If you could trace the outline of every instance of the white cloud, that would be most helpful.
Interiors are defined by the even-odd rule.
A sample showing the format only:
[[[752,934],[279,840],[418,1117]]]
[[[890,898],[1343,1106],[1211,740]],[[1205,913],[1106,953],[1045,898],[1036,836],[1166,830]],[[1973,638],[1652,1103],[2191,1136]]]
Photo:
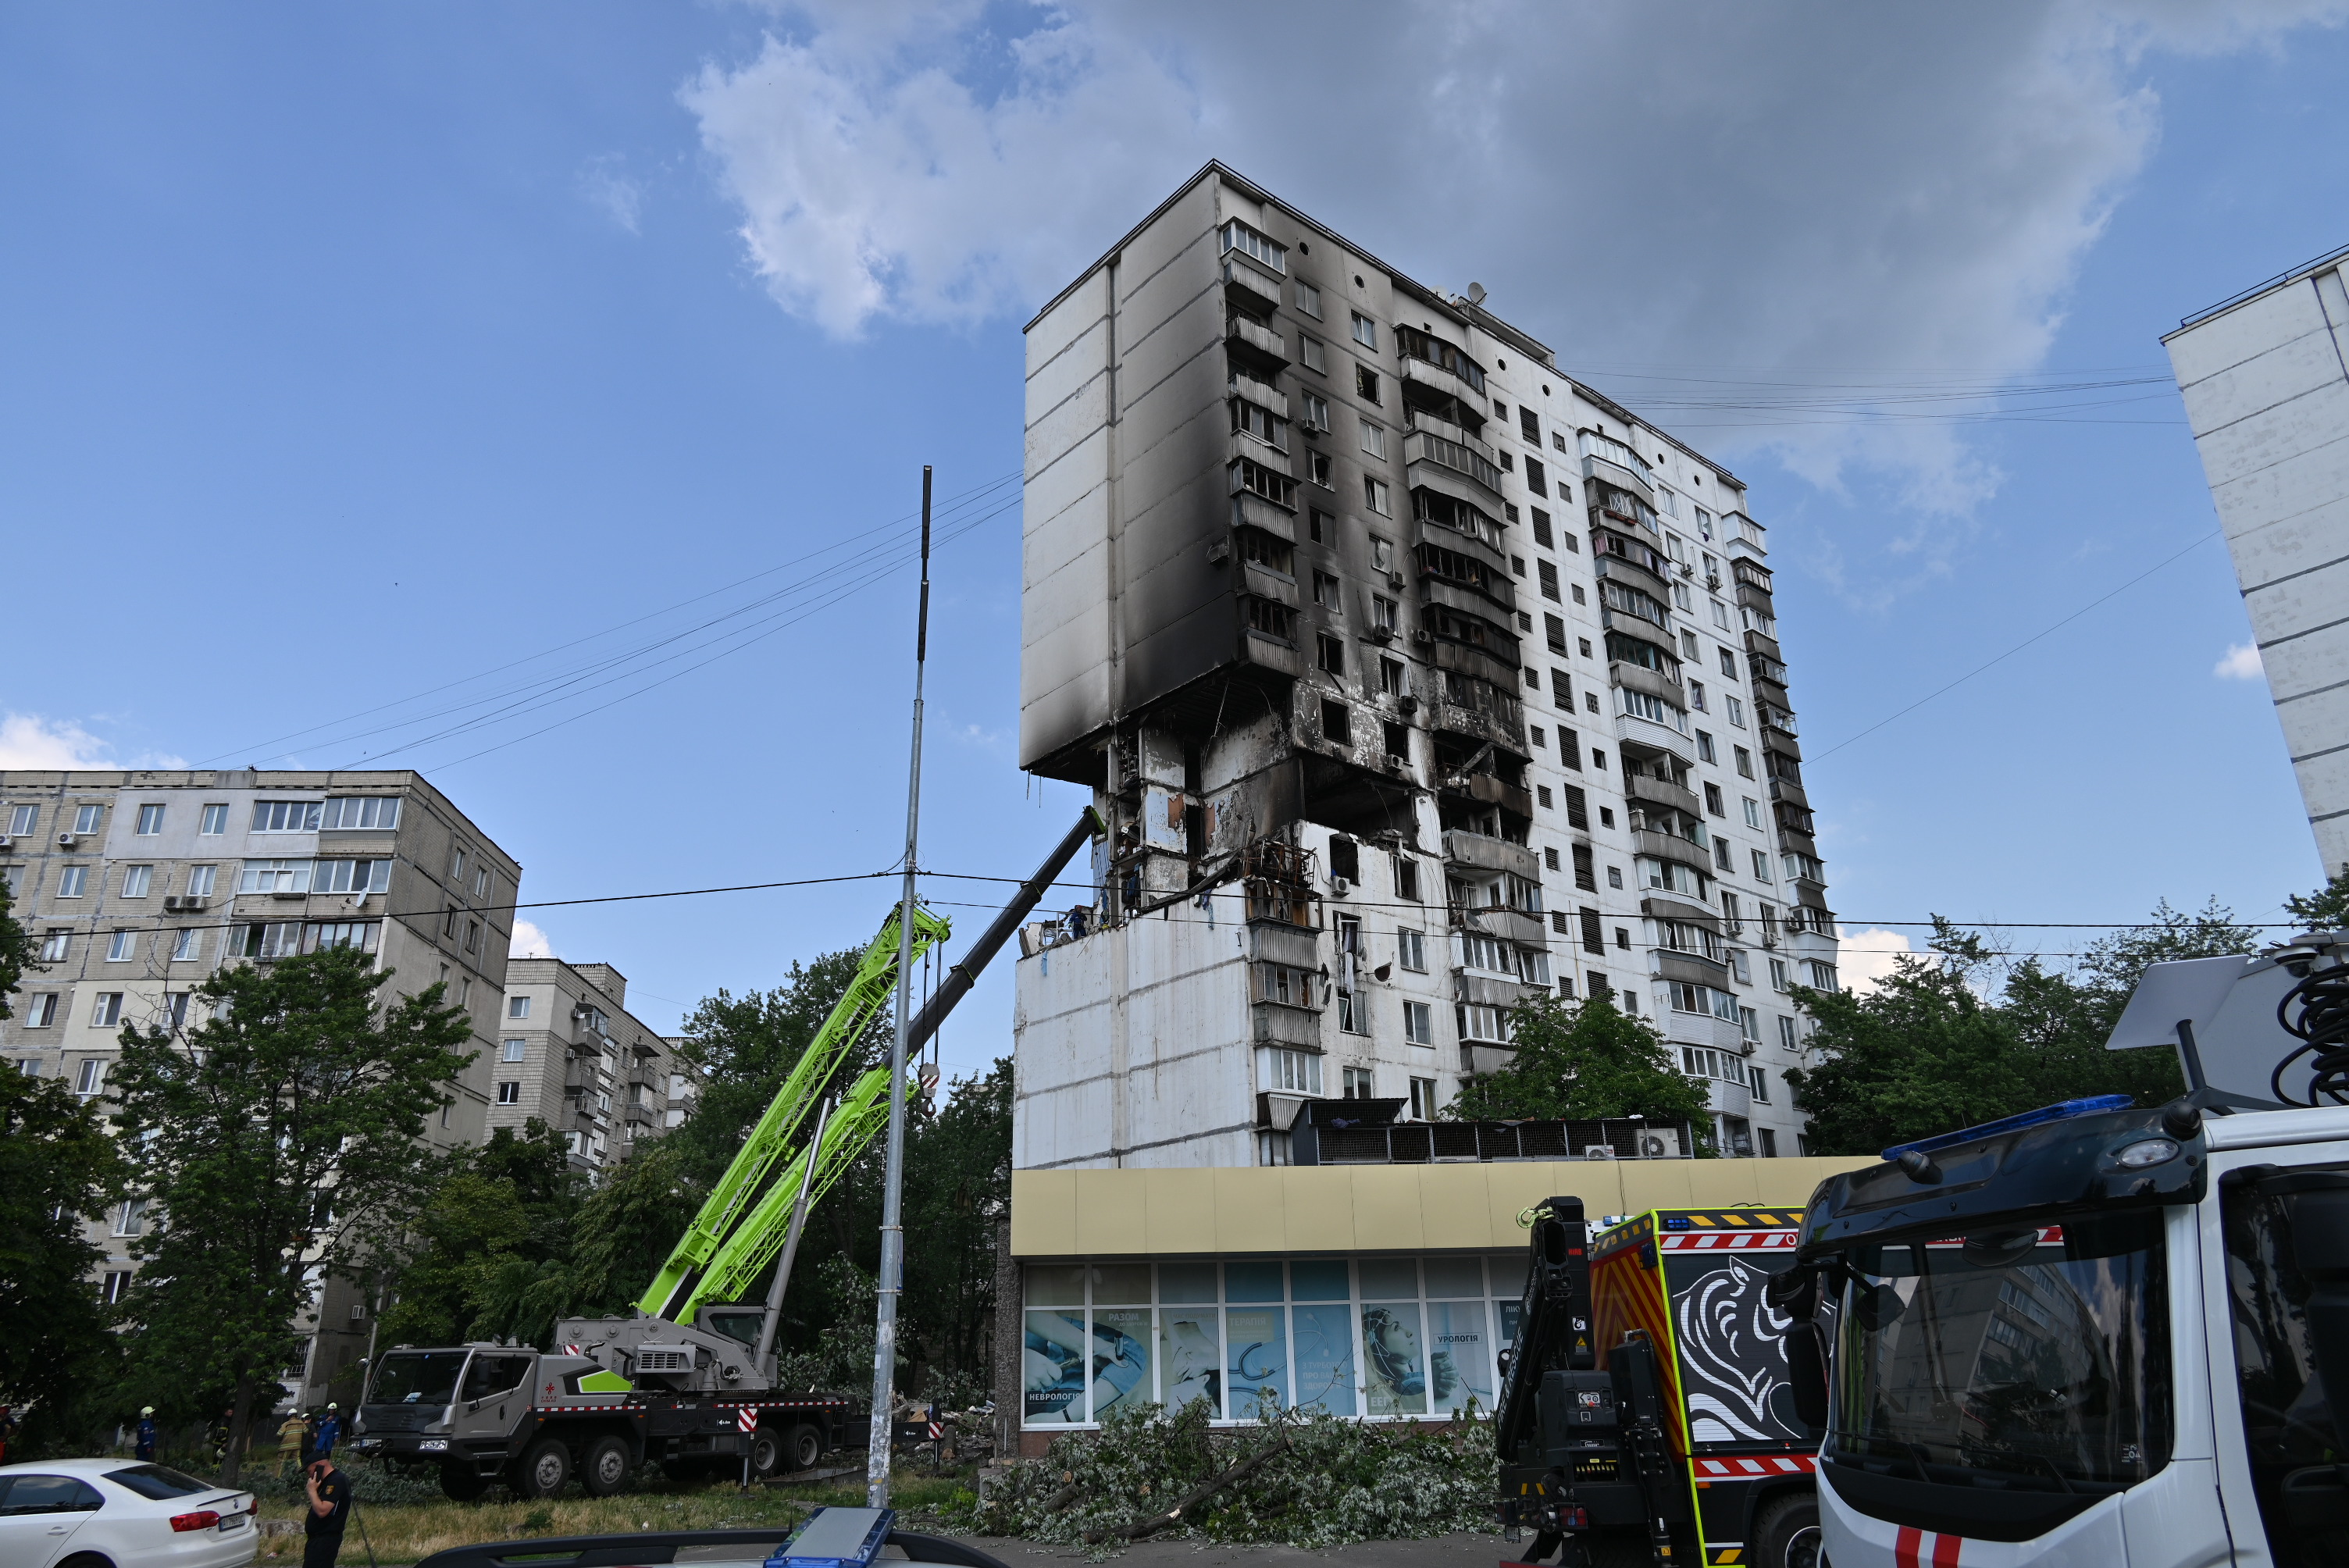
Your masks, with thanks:
[[[877,321],[962,325],[1037,307],[1210,156],[1218,156],[1430,284],[1461,288],[1473,267],[1498,312],[1557,346],[1566,367],[1638,403],[1648,375],[1917,382],[2033,368],[2046,356],[2078,268],[2158,139],[2160,105],[2139,67],[2149,51],[2203,54],[2271,45],[2295,25],[2339,20],[2349,0],[2033,0],[2002,7],[1777,7],[1601,0],[1568,8],[1520,0],[1424,7],[1393,2],[1334,9],[1202,0],[1174,9],[1130,0],[1081,0],[1024,11],[958,0],[883,6],[826,3],[776,6],[779,25],[750,59],[709,63],[679,92],[731,200],[750,264],[782,307],[846,338]],[[1845,547],[1852,592],[1939,576],[1967,532],[1948,524],[1997,489],[2001,477],[1951,424],[1899,416],[1859,425],[1777,411],[1681,409],[1658,420],[1725,459],[1766,449],[1828,490],[1867,475],[1893,485],[1907,520]]]
[[[2230,645],[2214,666],[2213,674],[2220,678],[2248,681],[2264,680],[2264,667],[2259,650],[2253,643]]]
[[[1893,974],[1896,959],[1916,954],[1907,935],[1888,930],[1865,928],[1844,934],[1837,944],[1837,979],[1846,989],[1865,995]]]
[[[118,769],[125,767],[184,768],[184,759],[167,754],[143,753],[124,762],[110,756],[110,744],[73,720],[57,720],[11,711],[0,717],[0,769]]]
[[[516,918],[512,928],[510,956],[516,958],[553,958],[557,956],[545,933],[533,922]]]
[[[582,196],[611,219],[619,227],[632,234],[638,232],[644,190],[642,182],[624,173],[623,161],[617,155],[605,155],[590,160],[579,172],[578,184]]]

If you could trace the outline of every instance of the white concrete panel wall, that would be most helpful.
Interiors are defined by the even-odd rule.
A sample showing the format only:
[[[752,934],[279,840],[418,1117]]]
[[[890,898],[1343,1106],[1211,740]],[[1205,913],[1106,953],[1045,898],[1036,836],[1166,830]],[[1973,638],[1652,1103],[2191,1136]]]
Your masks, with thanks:
[[[2236,570],[2323,864],[2329,872],[2349,863],[2349,295],[2338,267],[2299,277],[2168,337],[2168,346]]]

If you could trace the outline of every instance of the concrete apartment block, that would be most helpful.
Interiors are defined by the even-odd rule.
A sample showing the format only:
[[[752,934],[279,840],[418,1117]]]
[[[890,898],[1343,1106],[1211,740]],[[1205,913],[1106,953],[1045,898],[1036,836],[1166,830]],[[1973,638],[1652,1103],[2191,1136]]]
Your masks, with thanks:
[[[416,993],[437,982],[473,1016],[474,1058],[459,1078],[455,1102],[428,1125],[427,1137],[441,1147],[481,1140],[487,1121],[520,864],[429,783],[412,771],[135,770],[86,771],[5,770],[0,772],[0,861],[16,914],[39,940],[41,956],[0,1026],[0,1057],[20,1071],[63,1078],[87,1097],[103,1097],[125,1023],[193,1025],[202,1020],[194,988],[221,966],[346,944],[374,954],[396,993]],[[341,1281],[327,1281],[309,1322],[310,1349],[286,1392],[307,1405],[357,1394],[357,1363],[368,1344],[372,1307]],[[101,1290],[119,1297],[135,1266],[128,1248],[147,1222],[134,1203],[91,1230],[107,1253]]]
[[[1529,993],[1609,996],[1658,1026],[1711,1085],[1716,1133],[1727,1152],[1795,1156],[1803,1141],[1783,1075],[1806,1058],[1790,985],[1834,985],[1836,950],[1778,636],[1765,540],[1735,476],[1560,370],[1551,351],[1483,304],[1413,281],[1222,165],[1210,163],[1051,302],[1028,326],[1020,763],[1038,775],[1089,786],[1112,833],[1095,851],[1091,902],[1027,932],[1016,982],[1017,1168],[1280,1164],[1308,1099],[1383,1099],[1423,1119],[1509,1057],[1505,1014]]]
[[[2165,339],[2228,543],[2323,869],[2328,875],[2349,867],[2349,248],[2280,276],[2187,320]]]
[[[573,964],[555,958],[517,958],[508,967],[487,1126],[520,1130],[533,1118],[567,1134],[574,1164],[588,1173],[610,1170],[627,1157],[636,1140],[680,1125],[689,1111],[698,1081],[667,1040],[626,1012],[626,977],[609,964]]]

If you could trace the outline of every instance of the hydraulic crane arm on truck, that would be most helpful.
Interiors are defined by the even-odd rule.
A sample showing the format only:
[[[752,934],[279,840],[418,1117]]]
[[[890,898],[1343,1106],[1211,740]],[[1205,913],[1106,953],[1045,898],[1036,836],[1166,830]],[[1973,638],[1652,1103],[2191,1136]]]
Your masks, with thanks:
[[[2165,1107],[2139,1109],[2119,1095],[2069,1102],[1884,1151],[1884,1162],[1824,1182],[1806,1212],[1795,1268],[1780,1276],[1772,1295],[1809,1327],[1798,1390],[1826,1432],[1817,1464],[1822,1557],[1838,1568],[2309,1568],[2349,1563],[2349,932],[2318,932],[2262,954],[2152,965],[2107,1045],[2174,1047],[2189,1092]]]
[[[861,1074],[826,1114],[821,1109],[865,1033],[878,1025],[898,976],[899,920],[894,911],[864,954],[854,976],[629,1317],[569,1320],[557,1325],[558,1351],[479,1345],[424,1350],[398,1346],[373,1367],[353,1431],[359,1452],[440,1466],[444,1491],[462,1500],[502,1478],[523,1496],[552,1496],[575,1470],[595,1496],[616,1491],[648,1459],[679,1467],[743,1457],[759,1475],[812,1464],[825,1447],[855,1440],[864,1429],[853,1402],[840,1396],[776,1394],[771,1318],[780,1310],[789,1236],[806,1212],[854,1163],[887,1123],[889,1075],[885,1068]],[[1090,807],[908,1023],[908,1056],[926,1043],[1084,843],[1105,830]],[[914,950],[925,954],[949,934],[946,921],[916,909]],[[781,1253],[786,1254],[764,1302],[744,1295]]]

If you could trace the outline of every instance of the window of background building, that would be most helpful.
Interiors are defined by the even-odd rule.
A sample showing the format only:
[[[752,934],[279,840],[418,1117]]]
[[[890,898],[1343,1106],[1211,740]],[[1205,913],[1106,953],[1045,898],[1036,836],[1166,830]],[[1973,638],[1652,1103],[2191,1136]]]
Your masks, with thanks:
[[[526,995],[519,995],[509,998],[509,1016],[514,1018],[525,1018],[531,1016],[531,1007],[532,998]]]
[[[135,958],[137,943],[136,933],[127,929],[117,929],[110,934],[107,959],[109,963],[129,962]]]
[[[497,1084],[497,1104],[503,1106],[519,1105],[521,1097],[521,1084],[517,1081],[502,1081]]]
[[[93,834],[98,831],[102,821],[104,807],[97,805],[83,805],[77,808],[74,831],[78,834]]]
[[[139,806],[135,831],[139,836],[153,836],[161,833],[166,808],[161,804],[149,803]]]
[[[502,1059],[510,1063],[518,1063],[525,1060],[526,1046],[525,1039],[509,1038],[502,1041]]]
[[[1407,1001],[1403,1004],[1405,1040],[1410,1044],[1425,1047],[1433,1046],[1431,1005],[1425,1002]]]
[[[137,899],[148,896],[151,882],[153,869],[151,865],[138,864],[125,867],[119,894],[126,899]]]
[[[75,863],[61,869],[57,898],[77,898],[84,895],[88,875],[88,866]]]
[[[1412,929],[1398,929],[1398,962],[1404,970],[1425,973],[1426,965],[1423,932]]]
[[[57,1018],[59,1000],[57,994],[50,993],[32,995],[26,1005],[26,1027],[46,1027],[53,1026]]]
[[[1299,333],[1300,361],[1307,369],[1327,374],[1326,346],[1313,335]]]
[[[1436,1108],[1436,1085],[1434,1079],[1413,1078],[1410,1079],[1411,1118],[1415,1120],[1425,1121],[1433,1119]]]
[[[68,956],[71,933],[64,929],[53,929],[45,934],[40,952],[40,959],[47,964],[65,961]]]
[[[1375,351],[1378,346],[1376,323],[1358,312],[1350,313],[1352,335],[1356,342]]]
[[[11,808],[8,832],[13,837],[26,837],[32,835],[37,824],[39,808],[30,805],[20,805]]]
[[[201,814],[199,833],[205,836],[218,836],[225,834],[229,808],[223,803],[203,805]]]

